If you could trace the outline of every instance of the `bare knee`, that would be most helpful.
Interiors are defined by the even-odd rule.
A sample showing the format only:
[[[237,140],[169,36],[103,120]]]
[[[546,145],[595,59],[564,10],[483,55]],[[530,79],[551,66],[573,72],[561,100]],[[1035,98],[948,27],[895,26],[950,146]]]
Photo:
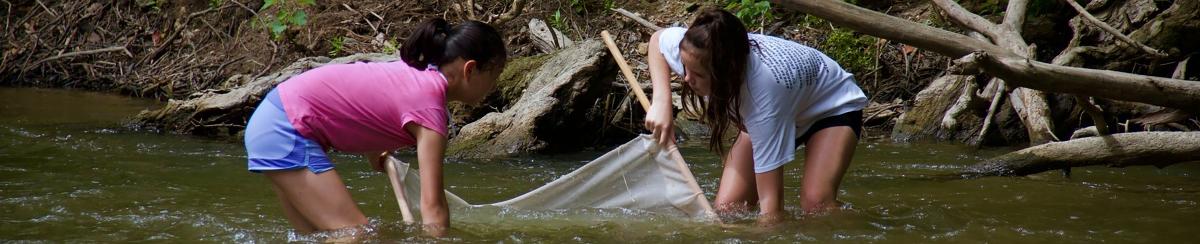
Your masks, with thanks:
[[[336,171],[332,170],[317,175],[306,169],[288,171],[275,171],[267,172],[266,175],[273,183],[290,221],[299,231],[314,230],[324,231],[335,230],[367,224],[368,220],[359,210]]]
[[[835,193],[831,191],[826,191],[819,190],[815,191],[806,191],[802,193],[801,205],[805,213],[814,213],[823,212],[827,210],[833,209],[838,207],[836,199]]]
[[[739,214],[749,212],[751,203],[749,201],[739,200],[727,200],[717,199],[714,203],[714,209],[717,213],[722,215],[733,214]]]

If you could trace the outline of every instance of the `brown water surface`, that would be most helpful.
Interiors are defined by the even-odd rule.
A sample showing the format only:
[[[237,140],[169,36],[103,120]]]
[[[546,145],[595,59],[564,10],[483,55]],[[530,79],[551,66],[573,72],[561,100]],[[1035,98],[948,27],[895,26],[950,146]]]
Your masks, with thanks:
[[[949,180],[928,176],[952,173],[980,159],[1004,153],[1000,151],[975,151],[959,145],[862,142],[843,183],[840,199],[852,205],[849,210],[824,216],[794,216],[779,228],[766,230],[753,227],[752,218],[724,227],[630,210],[500,211],[455,214],[450,239],[471,242],[714,242],[737,243],[745,241],[926,243],[931,242],[1062,243],[1126,242],[1149,243],[1192,243],[1200,227],[1200,164],[1182,164],[1163,169],[1140,167],[1118,169],[1099,167],[1076,168],[1069,179],[1054,171],[1029,177]],[[0,241],[105,242],[144,240],[242,242],[308,240],[312,237],[292,234],[264,177],[246,171],[244,148],[238,143],[128,129],[122,121],[142,109],[158,106],[155,102],[90,92],[21,88],[0,88]],[[475,204],[509,199],[561,176],[604,152],[593,151],[574,154],[485,161],[449,161],[446,166],[447,188]],[[385,176],[372,170],[360,158],[334,154],[338,168],[364,212],[373,219],[374,241],[422,241],[417,227],[402,225]],[[720,169],[715,157],[696,141],[683,145],[683,153],[711,199]],[[802,161],[786,165],[788,209],[797,210]]]

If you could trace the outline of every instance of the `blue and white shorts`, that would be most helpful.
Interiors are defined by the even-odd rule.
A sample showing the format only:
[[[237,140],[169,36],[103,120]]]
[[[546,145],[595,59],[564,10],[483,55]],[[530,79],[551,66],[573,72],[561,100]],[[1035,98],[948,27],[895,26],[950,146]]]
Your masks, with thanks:
[[[277,89],[273,89],[256,109],[250,118],[247,125],[244,138],[247,154],[249,171],[257,173],[274,170],[290,170],[306,168],[315,173],[320,173],[333,169],[332,163],[328,158],[324,150],[318,143],[299,134],[288,119],[279,96]]]

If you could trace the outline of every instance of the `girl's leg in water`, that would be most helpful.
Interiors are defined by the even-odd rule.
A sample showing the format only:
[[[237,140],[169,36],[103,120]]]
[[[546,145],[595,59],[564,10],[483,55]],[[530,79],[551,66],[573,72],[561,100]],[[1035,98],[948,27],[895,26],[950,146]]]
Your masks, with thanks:
[[[742,213],[749,210],[749,206],[757,204],[757,199],[754,169],[752,154],[749,135],[745,132],[741,132],[731,147],[725,159],[723,170],[719,183],[719,187],[714,202],[714,206],[718,214],[723,215]]]
[[[367,224],[367,219],[357,207],[337,172],[333,169],[320,173],[315,173],[306,169],[295,170],[265,171],[264,173],[271,181],[275,187],[277,194],[283,205],[285,213],[293,225],[299,232],[308,233],[315,231],[337,230],[349,227],[361,226]]]
[[[841,207],[836,198],[841,181],[852,159],[857,141],[857,137],[853,129],[848,126],[837,126],[822,129],[812,135],[806,143],[806,159],[802,185],[801,205],[804,210],[805,214],[820,213]]]

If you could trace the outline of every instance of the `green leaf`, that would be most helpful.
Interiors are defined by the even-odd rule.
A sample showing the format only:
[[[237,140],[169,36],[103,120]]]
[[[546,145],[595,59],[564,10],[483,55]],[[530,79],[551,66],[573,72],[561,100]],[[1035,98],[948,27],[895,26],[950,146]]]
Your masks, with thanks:
[[[292,15],[290,20],[292,24],[297,25],[305,25],[307,22],[307,17],[306,13],[302,10],[298,10],[298,11],[293,14],[295,15]]]
[[[269,26],[273,34],[278,35],[284,31],[285,31],[287,27],[288,26],[278,20],[274,20]]]
[[[264,4],[263,5],[260,9],[259,12],[263,11],[272,6],[276,3],[276,0],[264,0]]]
[[[299,3],[303,5],[308,5],[310,6],[315,4],[315,0],[298,0]]]

